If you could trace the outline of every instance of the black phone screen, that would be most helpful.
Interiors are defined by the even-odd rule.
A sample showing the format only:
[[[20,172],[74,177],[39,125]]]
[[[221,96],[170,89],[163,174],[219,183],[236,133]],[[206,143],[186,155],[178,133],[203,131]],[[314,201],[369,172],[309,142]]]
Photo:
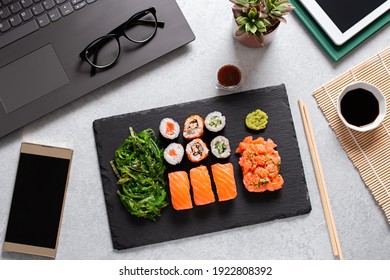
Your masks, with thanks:
[[[67,181],[70,160],[66,159],[25,153],[21,153],[15,182],[15,186],[12,201],[9,217],[5,241],[15,243],[48,248],[56,248],[57,237],[59,228]]]

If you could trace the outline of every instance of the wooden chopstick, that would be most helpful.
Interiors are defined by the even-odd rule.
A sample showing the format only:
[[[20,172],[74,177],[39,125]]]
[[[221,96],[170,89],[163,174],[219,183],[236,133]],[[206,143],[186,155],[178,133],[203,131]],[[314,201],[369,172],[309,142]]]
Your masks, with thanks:
[[[322,169],[320,161],[317,147],[315,142],[314,135],[307,108],[305,104],[299,99],[298,101],[302,119],[304,125],[306,136],[308,143],[311,156],[319,190],[320,194],[321,202],[322,203],[329,234],[332,246],[334,256],[338,256],[340,260],[344,259],[339,240],[333,216],[326,186]]]

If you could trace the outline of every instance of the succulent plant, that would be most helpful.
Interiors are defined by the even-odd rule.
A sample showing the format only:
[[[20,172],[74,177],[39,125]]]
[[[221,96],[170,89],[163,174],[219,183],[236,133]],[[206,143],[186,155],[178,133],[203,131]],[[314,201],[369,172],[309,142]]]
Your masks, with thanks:
[[[234,4],[232,10],[236,21],[238,25],[238,28],[235,32],[235,36],[239,36],[246,34],[250,36],[254,35],[256,40],[262,45],[264,41],[264,35],[277,27],[280,22],[286,22],[284,16],[286,15],[294,9],[288,0],[228,0]]]
[[[248,9],[235,19],[238,25],[238,28],[235,33],[236,36],[240,36],[246,33],[246,34],[250,35],[254,35],[257,41],[262,45],[264,41],[264,34],[267,30],[267,28],[271,23],[267,19],[267,15],[260,10],[254,7],[247,8]]]
[[[271,24],[274,25],[278,22],[283,22],[285,23],[286,21],[284,17],[286,15],[294,9],[292,5],[289,2],[289,0],[262,0],[263,3],[265,7],[265,12],[271,20]]]

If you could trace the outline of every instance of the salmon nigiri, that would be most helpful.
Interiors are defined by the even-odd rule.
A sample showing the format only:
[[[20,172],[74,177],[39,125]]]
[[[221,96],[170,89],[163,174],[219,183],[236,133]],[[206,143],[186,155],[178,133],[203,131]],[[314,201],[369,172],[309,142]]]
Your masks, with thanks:
[[[236,183],[235,183],[233,166],[231,163],[221,164],[218,163],[211,166],[213,178],[216,186],[219,201],[224,201],[233,199],[237,196]]]
[[[190,190],[190,184],[187,172],[183,171],[178,171],[176,172],[172,172],[168,174],[169,183],[170,189],[171,199],[174,209],[179,210],[191,209],[193,207],[191,199]]]
[[[207,170],[206,166],[199,166],[190,170],[190,178],[193,191],[193,195],[194,201],[196,205],[203,205],[215,202],[215,198],[214,194],[212,190],[211,181],[208,170]]]

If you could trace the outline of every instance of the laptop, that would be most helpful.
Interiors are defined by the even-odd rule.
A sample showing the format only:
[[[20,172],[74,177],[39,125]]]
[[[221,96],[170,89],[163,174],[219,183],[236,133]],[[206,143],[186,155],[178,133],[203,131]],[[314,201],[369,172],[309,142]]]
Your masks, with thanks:
[[[124,1],[112,0],[0,0],[0,137],[5,135],[122,76],[192,41],[195,37],[192,31],[175,0],[128,0]],[[87,61],[80,58],[80,54],[89,43],[107,34],[126,21],[133,15],[151,7],[155,8],[157,21],[165,23],[158,27],[152,40],[133,48],[127,38],[120,37],[121,53],[115,65],[106,69],[97,69],[93,76],[91,72],[91,66]],[[134,99],[138,93],[134,91]]]

